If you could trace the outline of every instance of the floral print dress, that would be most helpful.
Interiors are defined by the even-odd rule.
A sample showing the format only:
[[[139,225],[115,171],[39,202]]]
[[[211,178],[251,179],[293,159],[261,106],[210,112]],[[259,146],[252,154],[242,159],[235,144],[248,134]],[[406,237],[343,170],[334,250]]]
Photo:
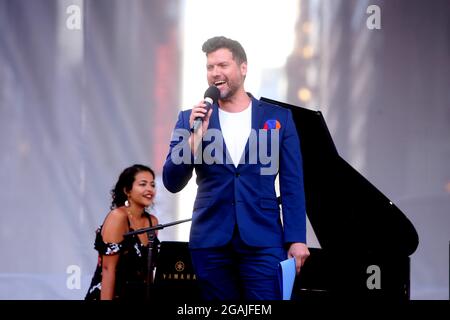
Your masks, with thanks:
[[[114,299],[144,299],[146,295],[147,266],[148,246],[142,244],[137,235],[125,237],[123,241],[119,243],[104,243],[101,232],[103,225],[100,225],[96,231],[96,235],[94,247],[98,252],[98,261],[90,286],[86,295],[85,300],[100,300],[101,285],[102,277],[102,255],[120,255],[116,269],[115,292]],[[146,211],[146,215],[149,220],[150,226],[153,226],[150,216]],[[154,243],[154,247],[160,242],[155,238]],[[133,231],[130,225],[128,230]]]

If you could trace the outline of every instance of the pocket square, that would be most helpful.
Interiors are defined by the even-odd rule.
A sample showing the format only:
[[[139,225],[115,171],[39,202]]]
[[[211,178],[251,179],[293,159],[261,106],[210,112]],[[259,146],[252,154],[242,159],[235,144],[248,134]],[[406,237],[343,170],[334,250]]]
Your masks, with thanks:
[[[264,124],[263,129],[265,130],[276,129],[280,129],[281,127],[280,121],[272,119],[271,120],[267,120]]]

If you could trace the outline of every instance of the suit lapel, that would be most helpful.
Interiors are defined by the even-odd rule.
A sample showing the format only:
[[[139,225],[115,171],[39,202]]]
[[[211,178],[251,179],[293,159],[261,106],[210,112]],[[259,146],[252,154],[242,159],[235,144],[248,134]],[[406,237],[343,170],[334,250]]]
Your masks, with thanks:
[[[253,133],[256,133],[256,141],[252,141],[255,143],[258,139],[258,131],[262,128],[262,124],[264,119],[264,108],[261,107],[261,102],[253,97],[254,96],[251,96],[252,102],[252,117],[251,115],[252,122],[251,126]],[[249,163],[250,158],[248,157],[249,149],[250,136],[246,144],[244,153],[242,154],[240,162],[242,163],[238,166],[241,166]],[[257,152],[257,150],[252,150],[254,151],[252,152]],[[253,146],[253,149],[255,149],[256,146]],[[245,160],[247,159],[248,161]]]
[[[212,105],[213,111],[214,112],[212,112],[209,124],[208,129],[217,129],[221,131],[220,123],[219,119],[218,110],[218,104],[216,103]]]

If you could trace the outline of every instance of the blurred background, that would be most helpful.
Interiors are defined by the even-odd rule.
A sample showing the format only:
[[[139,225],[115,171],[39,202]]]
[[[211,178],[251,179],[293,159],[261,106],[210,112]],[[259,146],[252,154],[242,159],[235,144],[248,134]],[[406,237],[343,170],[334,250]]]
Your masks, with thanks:
[[[168,149],[168,142],[179,111],[191,107],[201,99],[206,88],[205,56],[201,49],[202,42],[213,36],[222,35],[238,40],[248,52],[247,90],[257,97],[266,97],[322,112],[340,155],[397,205],[413,223],[419,234],[419,247],[411,257],[411,299],[449,299],[450,191],[450,2],[446,0],[284,0],[227,0],[166,0],[0,0],[0,246],[2,254],[0,269],[0,299],[83,299],[98,260],[93,246],[95,230],[109,211],[111,189],[124,168],[135,163],[147,164],[156,170],[158,199],[153,210],[162,224],[190,217],[195,192],[194,180],[179,194],[170,194],[161,183],[161,171]],[[188,241],[190,223],[161,230],[160,240]],[[311,247],[321,247],[309,224],[308,241]],[[352,243],[344,248],[351,254]]]

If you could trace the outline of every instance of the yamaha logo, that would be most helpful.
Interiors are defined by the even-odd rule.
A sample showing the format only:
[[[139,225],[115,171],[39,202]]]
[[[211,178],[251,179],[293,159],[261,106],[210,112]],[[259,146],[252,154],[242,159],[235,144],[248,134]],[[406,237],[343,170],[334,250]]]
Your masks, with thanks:
[[[175,265],[175,269],[177,272],[181,272],[184,271],[185,267],[184,263],[182,262],[184,261],[179,261],[178,262],[177,261]]]

